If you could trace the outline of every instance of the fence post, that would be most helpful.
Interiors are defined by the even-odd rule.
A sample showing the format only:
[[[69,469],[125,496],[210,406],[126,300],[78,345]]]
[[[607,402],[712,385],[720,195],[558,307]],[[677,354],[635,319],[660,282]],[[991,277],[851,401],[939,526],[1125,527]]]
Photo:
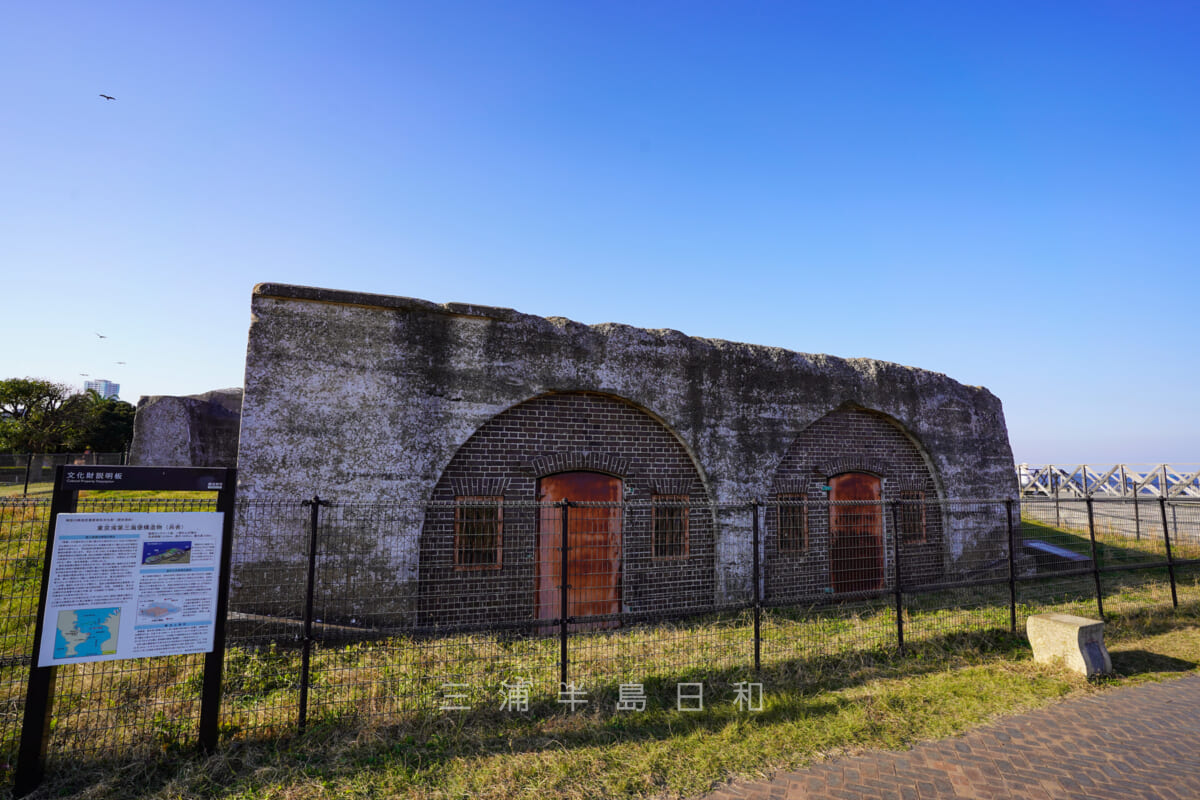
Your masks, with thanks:
[[[218,576],[222,577],[218,590],[213,648],[204,658],[204,669],[201,696],[201,709],[199,727],[199,745],[206,754],[215,752],[219,737],[219,724],[226,645],[227,624],[230,588],[236,489],[236,468],[226,468],[217,501],[217,510],[223,514],[222,546]]]
[[[1016,591],[1015,568],[1015,538],[1013,518],[1013,500],[1010,498],[1005,501],[1006,507],[1008,543],[1008,573],[1010,608],[1010,629],[1011,633],[1016,633]]]
[[[1104,614],[1102,600],[1102,592],[1098,558],[1098,551],[1095,534],[1093,506],[1093,497],[1087,496],[1086,501],[1087,516],[1093,566],[1092,570],[1095,584],[1098,613],[1102,622],[1104,619]]]
[[[894,597],[897,633],[898,651],[902,656],[904,652],[903,607],[901,580],[900,555],[900,530],[898,525],[897,500],[892,500],[888,503],[891,507],[893,552],[893,571]]]
[[[1168,571],[1171,589],[1173,607],[1177,609],[1178,605],[1175,574],[1173,558],[1165,510],[1166,498],[1161,496],[1159,497],[1160,512],[1162,519],[1164,539],[1166,550],[1168,565]]]
[[[570,500],[563,499],[561,509],[560,577],[560,689],[565,688],[568,678],[568,615],[569,611],[568,598],[569,583],[568,579],[569,525],[569,512]]]
[[[759,552],[760,540],[759,513],[760,501],[756,497],[751,505],[752,515],[753,561],[753,594],[754,598],[753,619],[754,647],[754,667],[756,674],[761,670],[761,606],[762,594],[760,586],[760,556]]]
[[[1054,495],[1055,509],[1055,528],[1061,528],[1059,489],[1059,478],[1057,471],[1053,471],[1053,466],[1051,475]]]
[[[32,468],[33,454],[29,453],[27,457],[27,463],[25,473],[23,497],[27,497],[28,493],[28,488],[30,480],[30,476]]]
[[[1135,540],[1140,541],[1140,513],[1137,493],[1136,478],[1134,489],[1133,500],[1135,515]]]
[[[57,667],[40,665],[38,647],[44,635],[43,624],[49,586],[54,537],[59,514],[76,512],[79,491],[63,489],[65,469],[59,466],[55,473],[55,482],[50,511],[50,520],[46,538],[31,658],[25,696],[25,707],[14,774],[13,797],[20,798],[32,792],[42,782],[51,728],[55,692]]]
[[[298,729],[302,732],[306,729],[311,654],[313,639],[312,630],[318,538],[319,512],[320,505],[328,505],[328,501],[323,501],[315,494],[312,499],[303,502],[310,508],[310,535],[309,539],[305,605],[303,620],[302,657],[300,676],[300,691],[298,721]]]

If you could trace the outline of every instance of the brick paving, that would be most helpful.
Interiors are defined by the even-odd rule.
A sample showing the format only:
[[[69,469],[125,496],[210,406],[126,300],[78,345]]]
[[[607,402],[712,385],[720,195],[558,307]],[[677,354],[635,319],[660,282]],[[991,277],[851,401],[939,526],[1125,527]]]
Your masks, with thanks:
[[[1068,700],[1043,709],[1000,720],[956,738],[922,744],[904,752],[874,751],[821,763],[800,771],[778,774],[773,780],[729,785],[707,796],[706,800],[918,800],[949,798],[1056,800],[1060,798],[1183,800],[1200,799],[1200,674]]]

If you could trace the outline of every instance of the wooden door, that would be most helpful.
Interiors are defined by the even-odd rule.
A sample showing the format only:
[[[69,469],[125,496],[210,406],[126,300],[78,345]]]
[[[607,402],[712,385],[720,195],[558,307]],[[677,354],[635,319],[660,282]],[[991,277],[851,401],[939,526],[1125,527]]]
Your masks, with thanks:
[[[567,472],[544,477],[539,481],[538,498],[541,503],[557,503],[565,499],[572,502],[613,504],[604,506],[571,506],[568,510],[568,615],[576,617],[619,613],[620,609],[620,573],[622,540],[621,517],[622,481],[606,474],[587,472]],[[556,619],[561,613],[561,574],[562,508],[542,508],[539,528],[537,613],[538,619]],[[586,624],[588,628],[617,626],[617,620]],[[572,629],[580,629],[586,626],[576,625]]]
[[[861,473],[846,473],[830,479],[830,535],[831,582],[834,593],[871,591],[881,588],[884,582],[884,551],[881,482],[877,476]],[[838,505],[836,501],[870,501],[874,504],[850,505]]]

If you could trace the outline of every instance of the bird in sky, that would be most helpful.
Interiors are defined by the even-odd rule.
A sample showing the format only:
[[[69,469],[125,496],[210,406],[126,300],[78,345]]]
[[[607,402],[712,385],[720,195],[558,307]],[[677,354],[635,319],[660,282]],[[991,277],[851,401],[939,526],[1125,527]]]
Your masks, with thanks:
[[[124,365],[127,363],[123,361],[116,361],[115,364],[120,365]]]
[[[100,339],[109,338],[105,335],[101,334],[97,332],[96,334]]]
[[[87,373],[79,373],[80,376],[85,377],[89,377],[89,374]]]
[[[98,95],[107,100],[115,100],[115,97],[111,96],[101,93],[102,94]]]

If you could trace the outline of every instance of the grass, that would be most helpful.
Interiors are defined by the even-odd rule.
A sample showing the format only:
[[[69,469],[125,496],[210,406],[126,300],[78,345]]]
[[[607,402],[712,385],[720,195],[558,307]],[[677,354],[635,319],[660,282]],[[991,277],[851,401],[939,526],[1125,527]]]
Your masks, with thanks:
[[[95,491],[87,490],[80,493],[80,498],[115,500],[152,499],[206,499],[215,498],[216,492],[144,491]],[[28,499],[47,500],[53,495],[53,482],[31,483],[28,488]],[[0,500],[8,501],[22,499],[25,488],[21,483],[0,485]]]
[[[6,484],[0,485],[0,499],[21,499],[27,490],[23,483],[16,483],[14,484]],[[53,483],[46,482],[44,483],[31,483],[28,487],[27,492],[29,498],[48,498],[52,495]]]
[[[1141,563],[1156,560],[1166,560],[1166,547],[1160,538],[1148,535],[1140,541],[1110,530],[1099,529],[1096,535],[1097,559],[1102,566]],[[1057,528],[1049,524],[1026,519],[1022,521],[1023,534],[1026,539],[1041,539],[1091,558],[1091,543],[1087,530],[1077,531],[1066,528]],[[1174,542],[1172,546],[1172,556],[1178,560],[1200,558],[1200,545]]]
[[[861,748],[896,748],[961,732],[990,719],[1078,694],[1195,671],[1200,661],[1200,571],[1193,568],[1180,576],[1180,610],[1172,612],[1169,593],[1158,570],[1106,574],[1107,639],[1117,674],[1090,683],[1060,669],[1034,664],[1023,636],[1008,633],[1007,585],[918,596],[905,609],[906,654],[896,655],[894,612],[887,602],[764,612],[761,674],[753,675],[750,612],[717,615],[683,623],[572,635],[570,678],[587,689],[588,704],[573,714],[557,703],[557,639],[483,634],[322,645],[314,650],[309,730],[300,735],[295,728],[299,651],[284,641],[273,644],[253,629],[237,633],[227,654],[222,747],[209,758],[192,752],[201,675],[197,656],[60,668],[51,773],[39,796],[174,798],[478,797],[683,797],[702,793],[732,778],[756,777]],[[1019,622],[1030,613],[1057,610],[1096,615],[1090,574],[1022,587]],[[520,677],[533,681],[529,713],[501,712],[495,688]],[[18,508],[0,522],[0,546],[28,539],[45,520]],[[621,682],[642,681],[649,706],[644,713],[614,711]],[[453,682],[469,683],[470,712],[438,712],[441,686]],[[765,692],[762,712],[741,711],[732,703],[736,683],[761,680]],[[13,586],[36,587],[36,575],[15,565],[34,556],[15,547],[0,565]],[[677,682],[704,682],[705,712],[675,710]],[[1027,523],[1026,535],[1091,550],[1086,536]],[[1148,559],[1143,543],[1105,541],[1102,558]],[[19,708],[20,681],[4,683],[13,668],[0,672],[0,710]]]
[[[1195,602],[1173,615],[1160,609],[1110,619],[1109,642],[1117,675],[1090,683],[1056,668],[1033,664],[1023,640],[1005,633],[966,634],[918,643],[903,659],[884,651],[863,651],[772,665],[763,681],[770,686],[761,713],[740,712],[728,701],[716,702],[702,715],[658,707],[638,715],[591,709],[573,715],[535,707],[527,716],[489,711],[461,718],[452,714],[416,715],[397,723],[327,716],[302,735],[236,738],[210,758],[178,755],[110,766],[82,763],[58,768],[44,796],[180,798],[473,797],[683,797],[702,793],[734,777],[758,777],[859,748],[901,748],[922,740],[953,735],[1000,715],[1038,706],[1072,695],[1177,675],[1200,664],[1200,607]],[[268,679],[250,691],[266,703],[280,685]]]

